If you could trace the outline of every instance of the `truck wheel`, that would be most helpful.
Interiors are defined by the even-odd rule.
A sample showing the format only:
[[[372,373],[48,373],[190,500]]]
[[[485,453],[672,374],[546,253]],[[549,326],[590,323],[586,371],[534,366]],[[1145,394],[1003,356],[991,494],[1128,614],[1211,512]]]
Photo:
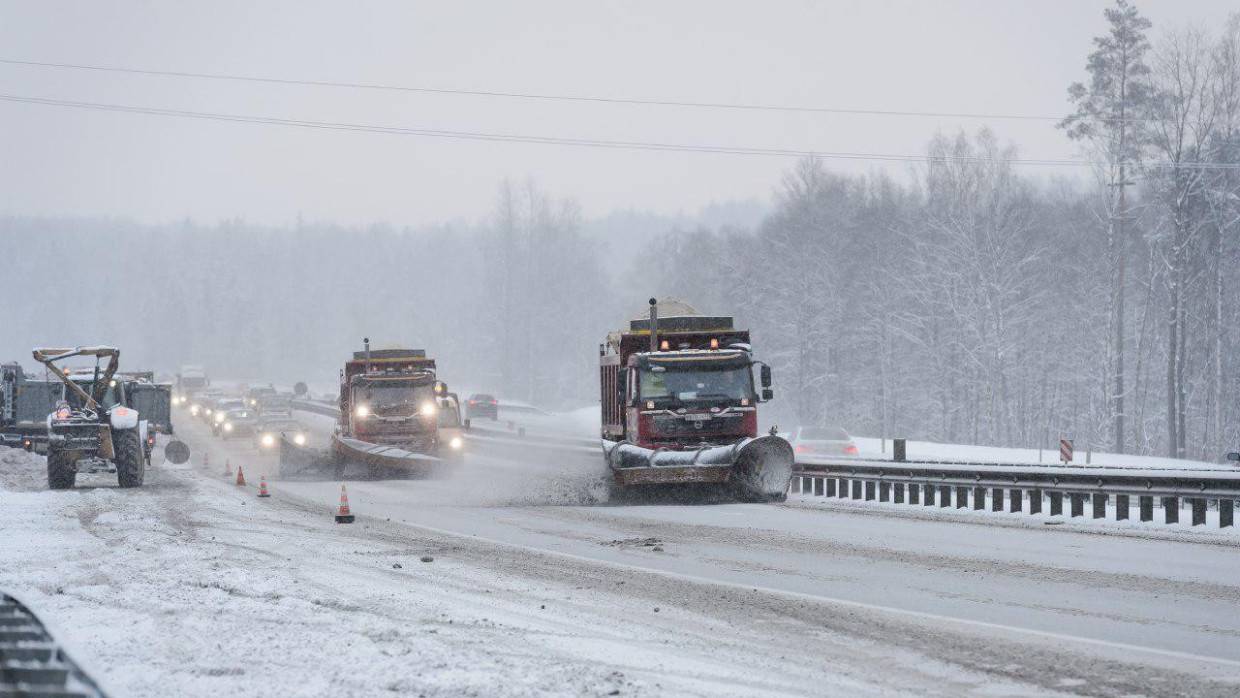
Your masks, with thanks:
[[[143,484],[145,469],[145,462],[143,457],[141,440],[136,430],[113,430],[113,441],[115,452],[115,463],[117,471],[119,487],[130,488],[139,487]]]
[[[49,449],[47,456],[47,467],[48,487],[52,490],[59,490],[70,489],[74,487],[76,475],[76,461],[73,452],[61,451],[57,449]]]

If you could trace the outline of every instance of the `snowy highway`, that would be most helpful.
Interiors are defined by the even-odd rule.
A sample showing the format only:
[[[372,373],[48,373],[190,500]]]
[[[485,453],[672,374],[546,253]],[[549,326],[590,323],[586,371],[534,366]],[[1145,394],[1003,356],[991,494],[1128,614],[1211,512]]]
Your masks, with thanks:
[[[632,680],[634,691],[755,694],[914,691],[957,695],[1000,682],[1012,693],[1231,695],[1240,679],[1240,553],[1235,536],[1202,537],[1198,542],[1156,532],[1055,528],[1004,517],[981,519],[793,497],[787,505],[693,504],[602,505],[594,502],[599,463],[585,458],[542,456],[534,462],[492,452],[471,454],[453,475],[434,480],[350,481],[350,499],[362,525],[346,530],[324,524],[340,490],[336,482],[272,481],[276,501],[265,517],[283,511],[321,523],[317,535],[407,548],[413,540],[436,549],[435,570],[448,568],[470,581],[500,605],[489,617],[518,613],[510,642],[547,632],[534,608],[558,619],[555,655],[565,661],[601,662]],[[186,473],[208,489],[234,489],[218,477],[225,460],[245,467],[252,484],[261,473],[277,474],[275,457],[258,455],[247,440],[214,440],[198,422],[183,420],[182,434],[197,454],[209,453],[211,471]],[[257,546],[295,561],[314,557],[318,543],[279,537]],[[338,582],[358,573],[348,555],[323,561],[315,582],[335,591]]]

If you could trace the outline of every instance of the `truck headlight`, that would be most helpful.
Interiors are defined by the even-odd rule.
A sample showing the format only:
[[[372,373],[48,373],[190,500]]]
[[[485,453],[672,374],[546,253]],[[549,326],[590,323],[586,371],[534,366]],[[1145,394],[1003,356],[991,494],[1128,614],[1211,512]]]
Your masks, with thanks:
[[[218,412],[214,415],[214,419],[216,423],[221,423],[224,421],[225,417],[224,413]],[[207,412],[210,414],[210,411]]]
[[[295,444],[300,445],[304,445],[306,442],[306,438],[304,434],[298,434],[294,435],[294,440]]]
[[[233,431],[234,425],[230,422],[226,423],[224,423],[223,427],[225,431],[229,431],[229,432]]]
[[[420,414],[424,416],[431,416],[436,414],[438,409],[437,405],[432,401],[427,401],[422,404],[420,408]]]
[[[261,439],[261,442],[263,446],[269,447],[273,446],[275,442],[273,434],[264,434]]]
[[[450,447],[455,450],[458,450],[462,448],[463,444],[461,437],[457,436],[450,439]]]
[[[355,415],[360,418],[367,418],[370,414],[370,410],[368,406],[364,404],[359,404],[355,410]]]
[[[191,415],[196,416],[200,413],[200,409],[198,405],[192,405],[190,408]]]

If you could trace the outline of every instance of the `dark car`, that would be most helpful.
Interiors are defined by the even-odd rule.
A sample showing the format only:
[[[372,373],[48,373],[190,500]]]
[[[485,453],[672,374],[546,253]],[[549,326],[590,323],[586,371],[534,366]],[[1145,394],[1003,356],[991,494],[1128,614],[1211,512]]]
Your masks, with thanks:
[[[257,414],[251,409],[241,408],[243,409],[232,409],[222,413],[224,417],[213,424],[213,430],[216,435],[226,439],[239,436],[252,436],[258,424]]]
[[[255,445],[258,449],[272,451],[278,450],[281,436],[287,437],[296,446],[305,446],[308,439],[308,432],[305,426],[296,420],[288,419],[262,419],[253,433]]]
[[[492,420],[498,420],[498,401],[493,395],[487,394],[473,394],[468,399],[466,405],[466,417],[471,420],[486,417]]]

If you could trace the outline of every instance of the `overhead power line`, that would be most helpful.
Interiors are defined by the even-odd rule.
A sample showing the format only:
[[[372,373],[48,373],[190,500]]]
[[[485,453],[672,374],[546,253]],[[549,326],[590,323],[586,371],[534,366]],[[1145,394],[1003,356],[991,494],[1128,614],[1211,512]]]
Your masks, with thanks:
[[[898,162],[924,162],[928,160],[942,160],[958,162],[987,162],[992,159],[984,156],[944,155],[940,156],[819,151],[811,149],[792,149],[596,139],[532,135],[497,132],[450,130],[357,123],[310,120],[161,108],[121,104],[64,100],[0,93],[0,101],[44,106],[250,124],[292,127],[321,130],[372,133],[463,140],[490,141],[628,150],[684,152],[785,157],[800,157],[811,156],[828,159]],[[1079,167],[1105,165],[1099,162],[1079,160],[1033,159],[1014,158],[1005,161],[1015,164],[1026,165]],[[1181,167],[1208,169],[1240,169],[1240,164],[1218,163],[1181,163]]]
[[[614,97],[610,96],[558,94],[428,87],[358,82],[297,79],[220,73],[211,73],[33,61],[0,58],[0,64],[48,68],[106,72],[139,75],[321,87],[415,93],[519,99],[524,100],[671,107],[749,111],[903,117],[948,118],[1059,122],[1062,116],[926,111],[741,103]],[[1140,118],[1102,118],[1094,120],[1117,123],[1146,121]]]

